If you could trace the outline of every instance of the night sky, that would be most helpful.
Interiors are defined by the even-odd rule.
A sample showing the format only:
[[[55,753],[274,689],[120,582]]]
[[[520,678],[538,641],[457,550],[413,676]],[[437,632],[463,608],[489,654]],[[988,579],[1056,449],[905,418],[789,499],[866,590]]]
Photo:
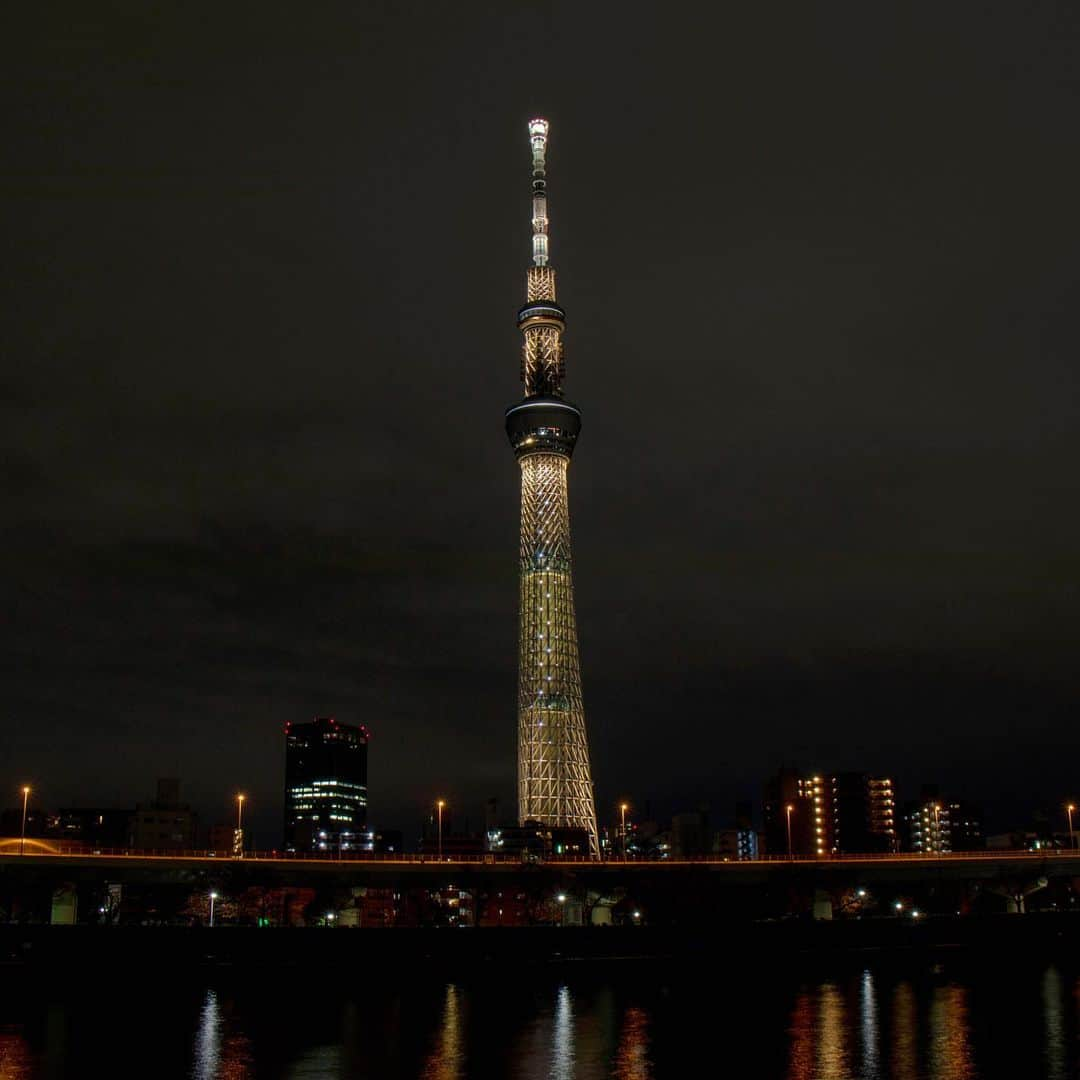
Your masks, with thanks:
[[[3,622],[0,775],[10,806],[27,780],[45,805],[132,804],[174,774],[208,821],[229,820],[235,791],[248,791],[257,845],[279,843],[284,723],[323,714],[369,725],[371,820],[414,831],[429,800],[442,795],[477,827],[488,795],[514,814],[518,471],[502,428],[502,410],[519,397],[516,315],[530,253],[528,118],[548,116],[552,260],[568,315],[566,394],[585,414],[569,482],[585,697],[601,823],[621,797],[657,815],[707,802],[720,822],[779,765],[892,773],[907,798],[926,780],[987,805],[993,827],[1080,794],[1078,310],[1080,306],[1080,10],[1069,4],[772,5],[458,4],[24,4],[4,17],[2,425]]]

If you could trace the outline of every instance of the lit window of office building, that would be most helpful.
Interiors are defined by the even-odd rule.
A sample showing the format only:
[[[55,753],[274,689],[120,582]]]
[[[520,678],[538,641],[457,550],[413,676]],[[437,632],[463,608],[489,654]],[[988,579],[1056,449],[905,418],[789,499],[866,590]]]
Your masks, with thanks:
[[[893,781],[889,778],[871,777],[867,779],[868,823],[868,836],[871,846],[866,850],[879,851],[897,851],[897,837],[895,795]]]
[[[839,854],[885,853],[896,850],[895,804],[893,783],[890,778],[874,777],[858,772],[843,772],[831,777],[833,837],[833,852]]]
[[[829,854],[833,851],[833,817],[832,813],[833,791],[832,781],[818,773],[808,778],[803,778],[798,781],[798,790],[810,817],[810,853],[821,856]]]
[[[925,785],[919,801],[906,804],[903,817],[906,849],[913,852],[944,854],[984,849],[985,845],[982,824],[982,814],[979,808],[968,802],[941,798],[935,786]]]
[[[794,769],[782,769],[766,783],[763,805],[765,851],[772,855],[781,854],[790,849],[793,854],[826,857],[839,854],[885,853],[897,850],[897,831],[894,786],[892,779],[858,772],[803,774]]]
[[[319,717],[308,723],[288,724],[286,729],[285,828],[284,847],[289,852],[342,852],[363,850],[368,846],[367,813],[367,755],[368,733],[365,727],[339,723],[333,718]]]

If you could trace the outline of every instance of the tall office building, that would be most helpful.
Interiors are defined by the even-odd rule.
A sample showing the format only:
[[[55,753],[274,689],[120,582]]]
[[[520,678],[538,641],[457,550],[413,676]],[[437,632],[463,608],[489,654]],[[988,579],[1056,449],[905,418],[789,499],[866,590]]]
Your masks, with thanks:
[[[832,801],[833,789],[830,780],[818,774],[798,780],[800,793],[803,797],[810,822],[810,853],[820,856],[826,856],[833,851],[834,842],[833,829],[834,822]]]
[[[963,852],[983,850],[986,846],[983,823],[982,809],[974,804],[964,800],[949,800],[950,839],[952,852]]]
[[[365,727],[342,724],[332,718],[317,718],[309,723],[286,724],[286,757],[284,850],[297,852],[358,850],[364,847],[367,809],[367,757],[368,733]]]
[[[581,425],[581,411],[563,399],[565,310],[556,302],[555,270],[549,263],[546,175],[547,121],[538,118],[528,123],[532,155],[532,264],[526,274],[526,304],[518,312],[518,326],[522,333],[521,378],[524,384],[524,400],[506,410],[506,430],[521,470],[520,598],[518,720],[518,823],[537,822],[549,827],[583,831],[592,857],[599,857],[599,840],[583,706],[572,576],[567,484],[567,471]]]
[[[888,852],[896,849],[893,786],[892,779],[852,772],[831,774],[817,773],[805,775],[794,769],[782,769],[765,784],[763,815],[766,849],[769,854],[784,854],[788,848],[788,819],[790,815],[790,845],[793,854],[827,856],[844,853]]]
[[[906,803],[902,815],[903,845],[906,850],[919,853],[945,854],[983,849],[985,845],[981,809],[968,802],[940,797],[937,785],[924,785],[919,800]]]
[[[896,845],[895,812],[892,779],[883,777],[873,777],[857,772],[836,773],[831,779],[832,791],[833,851],[841,854],[883,853],[895,850]]]
[[[753,823],[753,812],[751,800],[740,800],[736,802],[735,815],[736,841],[736,855],[739,860],[749,860],[758,859],[760,852],[759,837]]]
[[[790,848],[792,854],[814,854],[816,850],[814,823],[816,817],[813,804],[806,794],[807,787],[798,769],[782,768],[765,782],[763,798],[763,829],[766,854],[777,856],[786,854]]]
[[[895,852],[898,848],[898,838],[895,797],[895,787],[891,778],[883,777],[868,777],[867,781],[869,817],[868,826],[870,846],[867,850],[876,851]]]

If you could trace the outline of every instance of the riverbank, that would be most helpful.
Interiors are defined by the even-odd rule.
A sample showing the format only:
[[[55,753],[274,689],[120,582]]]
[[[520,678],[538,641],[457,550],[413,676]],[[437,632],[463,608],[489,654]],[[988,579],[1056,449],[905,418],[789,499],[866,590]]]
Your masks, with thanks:
[[[0,926],[0,963],[23,967],[101,971],[165,966],[172,970],[224,967],[354,967],[359,964],[389,967],[548,964],[574,961],[615,962],[650,960],[691,962],[721,957],[730,963],[744,957],[767,961],[799,955],[808,960],[866,953],[1024,953],[1053,959],[1080,951],[1080,914],[1044,913],[1016,916],[859,919],[814,922],[795,920],[746,923],[721,923],[705,927],[670,927],[385,929],[206,927]]]

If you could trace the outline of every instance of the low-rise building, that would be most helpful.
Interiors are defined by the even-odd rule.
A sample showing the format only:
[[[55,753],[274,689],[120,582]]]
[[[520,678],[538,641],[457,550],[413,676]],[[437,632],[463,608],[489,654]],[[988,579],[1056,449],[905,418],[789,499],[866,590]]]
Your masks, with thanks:
[[[196,846],[198,818],[190,804],[180,802],[180,780],[173,778],[158,779],[156,798],[148,803],[139,803],[130,819],[129,846],[137,850],[193,850]]]

